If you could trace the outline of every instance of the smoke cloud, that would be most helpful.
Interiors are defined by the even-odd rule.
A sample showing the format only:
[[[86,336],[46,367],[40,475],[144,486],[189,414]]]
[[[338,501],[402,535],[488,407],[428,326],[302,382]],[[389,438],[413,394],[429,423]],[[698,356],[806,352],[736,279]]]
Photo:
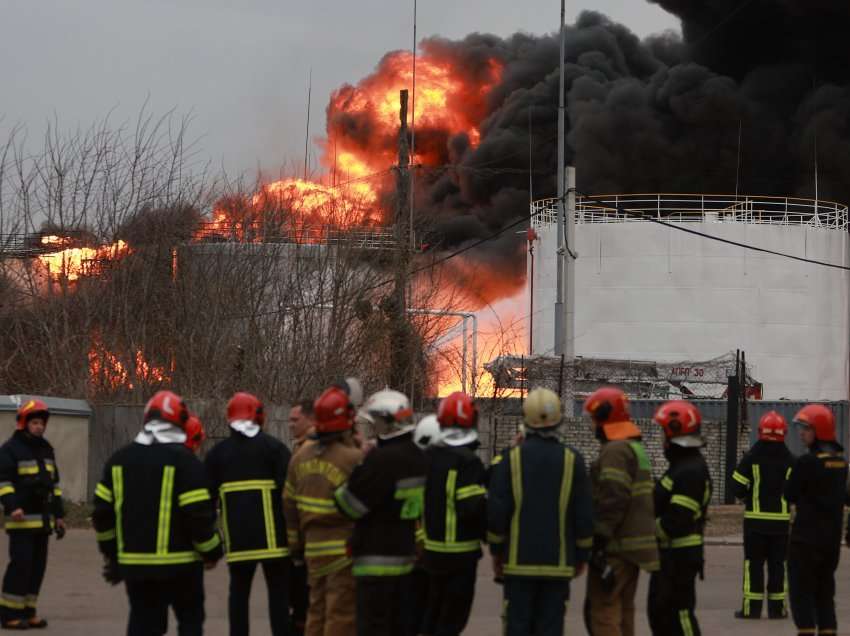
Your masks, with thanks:
[[[820,199],[850,201],[850,69],[843,37],[850,31],[850,5],[844,0],[755,0],[745,5],[739,0],[655,0],[682,20],[683,36],[667,33],[642,39],[597,12],[584,12],[568,31],[566,49],[567,161],[576,166],[579,191],[590,194],[644,192],[750,193],[764,195],[814,197],[816,149]],[[503,65],[500,82],[488,92],[477,147],[463,134],[416,128],[417,143],[427,147],[434,164],[417,168],[417,211],[436,231],[432,241],[448,249],[482,238],[528,214],[528,199],[555,195],[559,47],[557,36],[515,35],[506,39],[474,33],[459,42],[435,37],[422,44],[426,52],[440,55],[472,81],[485,76],[491,59]],[[499,273],[523,281],[524,267],[521,257],[524,237],[511,231],[471,253],[483,263],[498,263]],[[534,182],[529,194],[529,168]]]

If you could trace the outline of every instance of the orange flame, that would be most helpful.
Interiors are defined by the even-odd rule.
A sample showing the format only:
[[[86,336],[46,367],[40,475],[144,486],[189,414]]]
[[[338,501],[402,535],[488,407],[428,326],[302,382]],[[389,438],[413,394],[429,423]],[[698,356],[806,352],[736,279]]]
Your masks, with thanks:
[[[82,276],[99,273],[101,264],[105,261],[118,259],[131,252],[127,243],[121,240],[111,244],[94,247],[74,247],[74,239],[55,235],[48,235],[41,238],[41,245],[59,248],[57,251],[39,255],[38,259],[47,270],[48,280],[55,281],[62,279],[70,281],[76,281]]]
[[[90,383],[94,386],[102,386],[112,390],[123,388],[131,390],[135,388],[134,382],[140,381],[145,384],[156,384],[165,381],[168,373],[163,368],[152,365],[146,360],[141,350],[137,350],[130,365],[125,365],[119,357],[104,347],[99,338],[94,338],[88,355]]]

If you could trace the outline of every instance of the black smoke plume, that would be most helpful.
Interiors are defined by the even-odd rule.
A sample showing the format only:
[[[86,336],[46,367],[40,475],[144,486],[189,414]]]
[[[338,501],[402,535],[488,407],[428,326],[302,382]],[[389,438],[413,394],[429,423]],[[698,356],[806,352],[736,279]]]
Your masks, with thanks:
[[[577,167],[578,189],[587,194],[657,192],[745,193],[763,195],[814,197],[816,153],[820,198],[850,202],[850,57],[844,38],[850,30],[850,3],[840,0],[659,0],[658,4],[682,18],[683,37],[670,32],[642,39],[597,12],[585,12],[568,31],[566,49],[567,161]],[[426,224],[437,228],[434,239],[446,250],[482,238],[528,214],[528,200],[555,195],[556,133],[558,93],[558,36],[538,37],[520,33],[506,39],[474,33],[459,41],[433,38],[423,46],[450,57],[474,79],[493,57],[505,65],[501,83],[491,91],[479,146],[473,147],[463,134],[449,139],[435,131],[417,131],[417,143],[438,145],[442,152],[440,168],[424,166],[417,170],[417,208]],[[500,275],[524,276],[523,250],[523,236],[512,231],[472,252],[488,264],[499,263]],[[529,194],[529,168],[533,178],[533,193]]]

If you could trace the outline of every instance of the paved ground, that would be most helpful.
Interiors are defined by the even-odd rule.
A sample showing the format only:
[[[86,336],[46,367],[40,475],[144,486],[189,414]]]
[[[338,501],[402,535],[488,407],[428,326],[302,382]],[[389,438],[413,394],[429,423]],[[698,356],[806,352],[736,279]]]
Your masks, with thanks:
[[[100,579],[100,562],[92,532],[84,530],[71,530],[64,542],[52,543],[48,577],[42,593],[42,608],[44,616],[52,621],[49,633],[60,633],[64,636],[114,636],[124,633],[127,604],[123,587],[111,588]],[[736,634],[775,636],[795,634],[791,621],[737,621],[731,617],[739,602],[741,574],[741,547],[733,545],[714,545],[707,548],[707,579],[698,586],[699,603],[698,614],[704,634],[714,635],[733,629]],[[478,592],[471,623],[465,633],[469,636],[491,636],[500,633],[501,589],[493,583],[488,560],[484,559],[479,570]],[[207,633],[214,636],[227,634],[226,611],[227,568],[223,564],[207,575]],[[850,554],[845,550],[838,576],[839,623],[845,627],[840,633],[850,634]],[[573,598],[567,620],[567,634],[585,634],[580,614],[583,597],[584,580],[580,579],[573,585]],[[254,595],[252,627],[254,636],[270,635],[266,613],[266,599],[261,586],[257,584]],[[641,609],[638,619],[638,635],[649,635],[645,614]],[[644,576],[638,595],[639,606],[645,603],[646,581]],[[0,554],[6,555],[6,540],[4,532],[0,537]]]

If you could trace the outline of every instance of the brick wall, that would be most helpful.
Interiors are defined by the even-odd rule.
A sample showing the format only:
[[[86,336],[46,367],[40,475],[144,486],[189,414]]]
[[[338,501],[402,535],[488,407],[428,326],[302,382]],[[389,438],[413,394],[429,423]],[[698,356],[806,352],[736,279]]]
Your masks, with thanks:
[[[725,480],[726,422],[703,422],[703,433],[707,445],[702,449],[713,481],[713,503],[723,503]],[[482,445],[480,451],[482,459],[488,464],[493,454],[511,445],[519,429],[521,418],[515,415],[502,415],[492,414],[491,418],[484,417],[480,427]],[[600,443],[594,437],[589,420],[585,418],[570,418],[562,425],[561,432],[563,441],[581,452],[588,466],[597,458]],[[658,479],[669,465],[663,453],[663,436],[662,429],[650,420],[641,420],[637,422],[643,433],[643,442],[653,467],[653,475]],[[748,448],[749,429],[745,428],[738,436],[739,459]]]

